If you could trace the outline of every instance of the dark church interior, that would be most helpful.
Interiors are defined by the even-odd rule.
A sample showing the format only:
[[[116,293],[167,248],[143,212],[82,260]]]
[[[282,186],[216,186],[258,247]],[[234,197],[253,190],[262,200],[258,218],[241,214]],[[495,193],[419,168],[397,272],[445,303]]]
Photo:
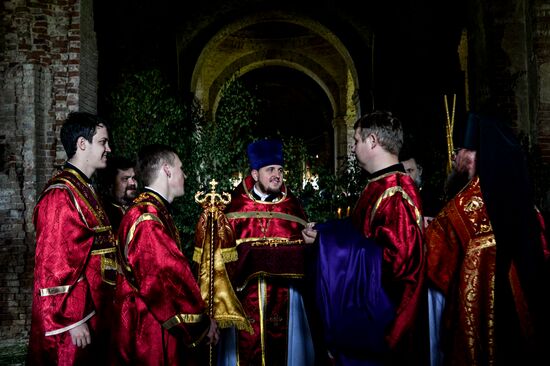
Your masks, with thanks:
[[[125,74],[153,68],[159,69],[181,94],[188,95],[193,69],[206,41],[227,24],[246,18],[252,19],[251,24],[231,34],[233,42],[283,45],[296,39],[305,39],[311,43],[304,52],[311,52],[310,59],[315,60],[317,52],[323,52],[321,47],[314,47],[319,37],[309,29],[292,21],[265,21],[262,14],[291,13],[289,18],[303,16],[322,24],[342,42],[357,69],[359,87],[355,97],[363,113],[377,109],[391,111],[404,122],[406,137],[404,153],[422,161],[427,176],[432,175],[439,185],[445,150],[445,111],[444,96],[456,96],[455,119],[461,119],[466,114],[465,87],[465,72],[458,55],[461,38],[468,25],[467,6],[457,1],[443,3],[429,0],[420,2],[399,1],[341,2],[286,1],[275,4],[263,1],[240,2],[212,1],[184,5],[166,1],[153,4],[144,1],[120,2],[116,5],[95,2],[95,24],[98,41],[98,112],[107,115],[109,94]],[[265,64],[238,77],[264,100],[259,120],[261,129],[304,138],[312,155],[321,154],[329,165],[335,158],[333,119],[337,113],[327,100],[327,95],[311,77],[298,69],[283,65]],[[272,58],[278,57],[275,47]],[[184,49],[177,54],[177,46]]]
[[[34,6],[11,0],[0,6],[4,18],[0,22],[0,69],[4,90],[0,96],[4,111],[0,113],[0,160],[2,191],[6,192],[0,203],[0,221],[7,222],[0,230],[0,262],[7,270],[0,270],[0,340],[7,347],[0,347],[0,364],[23,365],[30,315],[34,237],[31,206],[52,171],[62,160],[62,146],[56,139],[72,86],[61,97],[54,82],[44,82],[52,66],[32,53],[37,48],[46,53],[55,53],[37,37],[31,42],[28,34],[39,28],[56,29],[56,11],[68,18],[74,5],[91,20],[90,31],[95,64],[91,68],[92,98],[81,96],[79,107],[107,117],[112,113],[112,93],[130,75],[149,70],[159,70],[176,97],[198,100],[209,119],[214,120],[220,89],[228,79],[237,78],[262,101],[259,108],[257,133],[297,137],[303,140],[309,152],[337,171],[352,141],[354,119],[374,110],[389,110],[402,121],[405,137],[402,158],[415,157],[424,167],[425,189],[435,192],[428,209],[436,213],[442,206],[447,157],[446,125],[450,110],[456,123],[464,122],[468,112],[479,109],[488,101],[496,101],[524,143],[531,167],[537,206],[545,217],[550,220],[550,64],[550,8],[546,0],[418,0],[372,0],[366,1],[336,0],[256,0],[150,1],[140,0],[49,2]],[[23,112],[18,70],[32,65],[35,83],[28,90],[46,89],[45,97],[32,99],[36,110]],[[32,134],[37,139],[30,148],[25,142],[26,121],[33,120]],[[30,20],[40,23],[37,28],[25,25]],[[27,155],[33,156],[32,163],[27,163]]]

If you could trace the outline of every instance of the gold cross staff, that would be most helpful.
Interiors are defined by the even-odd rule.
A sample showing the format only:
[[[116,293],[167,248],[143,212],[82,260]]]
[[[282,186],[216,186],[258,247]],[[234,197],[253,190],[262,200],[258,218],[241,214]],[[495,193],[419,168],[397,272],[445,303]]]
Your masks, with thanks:
[[[204,192],[200,191],[195,194],[195,201],[200,204],[204,208],[209,207],[210,211],[213,212],[217,209],[217,204],[220,203],[227,205],[231,200],[231,194],[224,192],[221,195],[217,193],[215,189],[218,183],[215,179],[212,179],[209,184],[211,187],[211,191],[205,195]],[[204,195],[203,199],[198,197]]]

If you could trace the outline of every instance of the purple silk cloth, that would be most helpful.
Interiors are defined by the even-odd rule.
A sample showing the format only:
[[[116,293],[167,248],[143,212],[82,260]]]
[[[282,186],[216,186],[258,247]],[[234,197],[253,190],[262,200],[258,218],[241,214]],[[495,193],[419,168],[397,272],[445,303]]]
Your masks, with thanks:
[[[382,365],[387,351],[387,346],[384,339],[385,329],[395,317],[395,309],[381,286],[382,247],[373,240],[367,238],[353,226],[350,219],[328,221],[317,225],[319,243],[315,267],[316,283],[315,295],[317,304],[323,323],[325,342],[339,365]]]

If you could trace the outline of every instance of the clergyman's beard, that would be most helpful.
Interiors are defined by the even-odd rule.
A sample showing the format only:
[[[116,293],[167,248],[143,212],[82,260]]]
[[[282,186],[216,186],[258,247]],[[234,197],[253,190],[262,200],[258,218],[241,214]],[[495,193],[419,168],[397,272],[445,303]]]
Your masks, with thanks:
[[[272,194],[278,194],[281,192],[280,189],[281,188],[275,189],[273,189],[264,185],[259,181],[258,180],[260,190],[264,193],[269,195]]]
[[[451,172],[447,179],[445,186],[445,193],[448,200],[452,198],[463,189],[470,180],[469,174],[467,170],[459,171],[455,167]]]
[[[122,199],[128,203],[131,203],[137,196],[137,187],[128,187],[125,191],[125,193]]]

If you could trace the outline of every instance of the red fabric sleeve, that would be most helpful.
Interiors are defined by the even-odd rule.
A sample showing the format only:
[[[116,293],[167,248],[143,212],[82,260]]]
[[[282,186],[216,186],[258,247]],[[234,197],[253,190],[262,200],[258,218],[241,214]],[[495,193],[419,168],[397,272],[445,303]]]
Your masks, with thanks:
[[[430,282],[434,286],[446,296],[448,296],[448,292],[451,281],[454,277],[459,265],[459,260],[462,250],[462,246],[460,239],[449,218],[451,214],[448,210],[444,210],[431,222],[426,231],[427,259],[427,275]]]
[[[36,207],[34,219],[37,243],[36,250],[34,299],[39,305],[40,311],[43,317],[44,331],[49,332],[60,331],[75,324],[91,314],[94,310],[88,283],[83,275],[84,270],[94,239],[94,232],[86,227],[78,213],[68,190],[64,189],[52,189],[44,195]]]
[[[139,291],[139,295],[146,304],[154,317],[162,324],[180,314],[187,314],[201,316],[201,329],[204,323],[205,304],[201,296],[200,291],[187,260],[179,249],[162,224],[155,220],[145,220],[136,225],[133,239],[128,245],[127,257],[134,273]],[[181,322],[175,326],[182,330],[185,343],[191,343],[196,340],[196,331],[197,323]]]
[[[541,231],[540,237],[542,249],[543,249],[545,261],[547,264],[550,260],[550,250],[546,237],[546,224],[543,216],[540,211],[536,208],[536,214],[537,218]]]
[[[424,274],[424,252],[422,230],[418,223],[414,208],[399,193],[383,200],[376,212],[372,225],[375,229],[374,234],[375,241],[384,245],[383,256],[383,271],[392,275],[383,276],[385,288],[393,299],[399,301],[396,305],[397,315],[393,326],[388,335],[389,343],[391,347],[400,340],[414,322],[421,302]]]
[[[402,200],[400,195],[395,195],[382,204],[377,211],[373,226],[377,227],[375,228],[374,239],[380,243],[384,243],[384,262],[391,266],[394,281],[415,282],[418,277],[418,271],[422,262],[423,252],[422,242],[423,242],[421,229],[416,220],[416,216],[412,208],[406,201]],[[384,221],[379,223],[375,220],[379,218]]]

